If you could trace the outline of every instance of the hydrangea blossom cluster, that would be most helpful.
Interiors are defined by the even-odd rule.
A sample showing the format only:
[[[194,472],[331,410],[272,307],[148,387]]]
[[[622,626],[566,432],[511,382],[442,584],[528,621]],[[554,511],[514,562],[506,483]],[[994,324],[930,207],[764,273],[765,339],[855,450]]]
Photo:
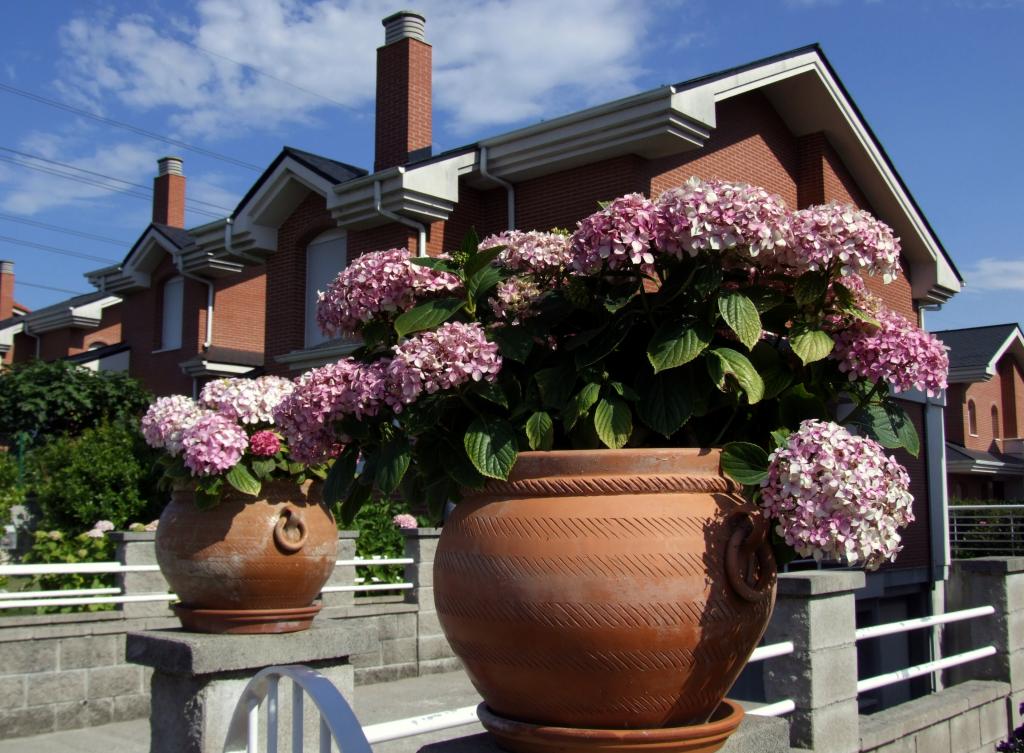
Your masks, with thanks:
[[[410,263],[409,249],[391,249],[385,251],[366,253],[353,260],[319,296],[316,321],[327,336],[357,335],[362,326],[380,315],[406,311],[423,299],[435,294],[459,290],[460,282],[454,275]]]
[[[190,398],[180,395],[173,395],[159,398],[151,405],[141,420],[141,430],[148,445],[157,449],[164,449],[173,457],[179,456],[182,449],[182,433],[202,416],[207,413]]]
[[[391,406],[398,412],[403,404],[411,404],[424,392],[429,394],[459,386],[469,381],[494,380],[501,369],[502,360],[496,343],[487,341],[483,328],[478,324],[447,322],[434,331],[424,332],[395,347],[395,355],[388,367],[388,376],[392,393]]]
[[[753,258],[763,251],[772,252],[792,245],[792,238],[789,229],[789,214],[781,198],[769,193],[765,189],[744,184],[713,180],[704,181],[694,177],[681,187],[667,190],[658,197],[656,207],[663,220],[656,240],[660,248],[677,256],[684,252],[692,256],[702,251],[717,251],[741,247]]]
[[[794,239],[792,253],[785,255],[785,261],[796,268],[822,269],[837,261],[842,264],[842,274],[847,275],[863,272],[882,275],[886,283],[899,276],[900,245],[891,228],[870,214],[849,205],[829,204],[812,207],[792,213],[790,223]]]
[[[280,401],[291,392],[294,386],[290,379],[273,376],[262,376],[255,379],[235,378],[218,379],[208,383],[200,393],[200,404],[245,424],[273,423],[273,410]]]
[[[901,548],[898,529],[914,521],[908,475],[905,469],[886,454],[878,443],[868,438],[853,435],[837,424],[812,420],[802,423],[798,431],[790,435],[786,444],[771,453],[767,479],[762,482],[761,503],[767,515],[777,521],[776,531],[802,556],[823,559],[844,559],[852,564],[863,562],[868,569],[876,569],[886,560],[892,561]]]
[[[940,340],[919,328],[895,312],[878,307],[873,314],[879,323],[878,327],[862,321],[840,329],[835,334],[836,345],[831,356],[839,361],[839,369],[848,374],[851,381],[862,378],[874,381],[881,379],[890,384],[899,392],[915,388],[934,396],[947,387],[949,361],[945,347]]]
[[[393,516],[392,521],[394,525],[401,529],[409,530],[418,528],[418,522],[413,515],[405,513],[401,513]]]
[[[184,463],[195,475],[204,476],[217,475],[225,472],[238,463],[248,446],[248,438],[245,431],[236,422],[225,416],[214,412],[209,412],[202,416],[183,433],[182,439]]]
[[[271,457],[281,450],[281,445],[280,440],[277,435],[270,431],[264,430],[253,433],[249,440],[249,448],[253,455],[260,457]]]
[[[107,532],[115,530],[115,525],[110,520],[98,520],[90,530],[86,532],[86,536],[93,538],[103,538]]]
[[[604,268],[612,270],[631,266],[649,270],[655,259],[650,246],[660,231],[660,215],[653,203],[641,194],[634,193],[617,198],[603,209],[580,221],[576,231],[571,237],[571,269],[586,274],[592,274]]]
[[[543,291],[539,284],[527,278],[519,277],[513,277],[498,284],[495,289],[493,298],[489,299],[490,306],[495,315],[504,322],[513,325],[528,317],[535,302],[541,295]]]
[[[567,236],[556,233],[511,230],[484,238],[479,245],[479,250],[484,250],[498,246],[505,246],[496,259],[499,264],[510,271],[545,276],[555,275],[567,267],[570,261],[569,240]]]
[[[297,379],[295,390],[279,404],[274,413],[275,422],[285,435],[291,456],[296,462],[313,464],[323,462],[332,455],[337,442],[332,431],[331,423],[344,415],[359,417],[376,415],[387,391],[384,374],[388,361],[382,361],[372,364],[364,364],[347,357],[338,362],[310,370]]]

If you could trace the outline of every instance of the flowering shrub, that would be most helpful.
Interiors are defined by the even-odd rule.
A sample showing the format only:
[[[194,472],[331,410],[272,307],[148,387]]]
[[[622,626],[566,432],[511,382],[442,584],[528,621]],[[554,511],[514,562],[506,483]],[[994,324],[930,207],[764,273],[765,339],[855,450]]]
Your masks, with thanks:
[[[270,375],[254,379],[234,378],[213,380],[201,391],[199,403],[183,395],[164,396],[153,402],[141,421],[142,434],[150,446],[164,451],[161,460],[165,481],[191,482],[195,486],[197,504],[210,507],[218,502],[225,484],[245,494],[259,497],[263,482],[275,478],[291,477],[301,484],[309,477],[326,478],[326,470],[322,465],[326,455],[305,462],[302,450],[306,447],[301,438],[295,443],[300,447],[299,453],[291,452],[274,425],[274,412],[291,395],[296,386],[291,381]]]
[[[868,296],[860,274],[879,275],[887,282],[899,273],[899,243],[888,226],[859,209],[832,204],[791,213],[780,198],[748,184],[692,179],[652,200],[638,193],[617,198],[579,222],[573,234],[509,231],[478,242],[472,233],[460,248],[436,258],[412,258],[402,249],[365,254],[337,277],[320,301],[318,319],[327,332],[362,337],[362,344],[350,357],[303,375],[273,413],[283,439],[300,462],[332,462],[325,486],[327,501],[342,501],[342,519],[350,520],[368,501],[390,498],[399,488],[406,499],[426,500],[434,516],[464,488],[481,488],[488,478],[507,479],[521,450],[639,446],[723,447],[722,469],[741,482],[775,520],[781,542],[809,556],[837,557],[874,567],[899,551],[898,528],[912,521],[905,471],[881,449],[920,450],[916,430],[888,389],[943,389],[946,365],[942,345]],[[852,404],[842,428],[830,420],[840,402]],[[836,478],[852,484],[856,500],[830,487]],[[855,451],[868,459],[853,465]]]
[[[1024,753],[1024,722],[1010,732],[1008,739],[997,744],[995,749],[996,753]],[[1018,714],[1024,715],[1024,702],[1018,708]]]

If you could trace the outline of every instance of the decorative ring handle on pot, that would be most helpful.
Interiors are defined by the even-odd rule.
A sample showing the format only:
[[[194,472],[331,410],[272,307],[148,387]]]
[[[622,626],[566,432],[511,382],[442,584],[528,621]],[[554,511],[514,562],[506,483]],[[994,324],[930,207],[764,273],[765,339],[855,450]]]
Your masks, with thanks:
[[[770,594],[776,571],[773,553],[768,538],[768,524],[764,517],[745,511],[735,511],[729,521],[736,526],[728,542],[725,561],[726,573],[731,586],[738,596],[749,602],[760,602]]]
[[[307,539],[308,531],[301,512],[296,507],[286,506],[281,512],[274,529],[274,540],[279,549],[287,553],[295,553],[301,550]]]

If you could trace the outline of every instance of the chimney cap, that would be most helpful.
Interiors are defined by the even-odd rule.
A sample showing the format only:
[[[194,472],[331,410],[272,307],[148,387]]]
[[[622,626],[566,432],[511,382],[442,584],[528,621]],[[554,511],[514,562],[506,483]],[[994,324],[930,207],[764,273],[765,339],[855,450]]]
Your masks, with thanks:
[[[401,10],[383,19],[382,24],[385,29],[385,45],[389,45],[407,38],[414,39],[425,43],[425,16],[417,12],[409,10]]]
[[[14,262],[10,260],[0,260],[0,274],[14,274]]]
[[[158,159],[158,175],[161,176],[169,174],[183,176],[183,162],[182,158],[174,156],[166,156]]]

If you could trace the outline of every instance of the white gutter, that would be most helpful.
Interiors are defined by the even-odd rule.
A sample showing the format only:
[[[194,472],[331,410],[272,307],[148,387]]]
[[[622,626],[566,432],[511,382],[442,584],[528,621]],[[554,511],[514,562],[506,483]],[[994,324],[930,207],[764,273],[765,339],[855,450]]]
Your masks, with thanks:
[[[40,359],[41,355],[41,336],[33,333],[29,331],[28,322],[22,322],[22,333],[35,339],[36,343],[35,354],[35,359]]]
[[[195,280],[207,286],[207,307],[205,340],[203,344],[203,349],[208,350],[212,344],[214,305],[214,284],[212,280],[208,280],[191,273],[184,270],[183,260],[180,254],[176,254],[174,257],[175,264],[179,272],[183,277]]]
[[[506,188],[507,194],[507,204],[508,230],[514,230],[516,226],[515,217],[515,188],[513,184],[504,179],[489,173],[487,166],[488,147],[485,145],[480,146],[480,158],[479,171],[482,176],[491,180]]]
[[[383,208],[382,204],[381,181],[378,179],[373,182],[374,190],[374,207],[376,212],[380,215],[399,223],[417,230],[418,231],[417,250],[417,256],[424,257],[427,255],[426,244],[426,228],[423,224],[397,214]],[[404,168],[400,167],[397,169],[404,173]]]

